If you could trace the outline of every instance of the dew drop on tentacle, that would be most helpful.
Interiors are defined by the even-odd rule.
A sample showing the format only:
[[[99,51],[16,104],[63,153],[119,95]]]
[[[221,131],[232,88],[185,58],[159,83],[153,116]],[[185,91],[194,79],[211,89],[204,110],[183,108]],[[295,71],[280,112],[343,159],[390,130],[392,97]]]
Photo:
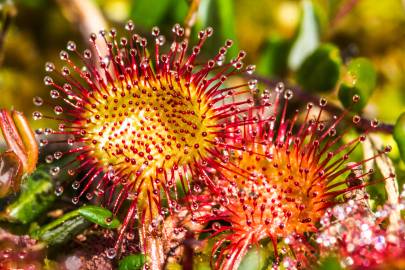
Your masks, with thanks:
[[[80,182],[78,181],[74,181],[72,184],[72,188],[75,190],[79,189],[80,185]]]
[[[69,146],[73,146],[73,145],[75,142],[75,138],[72,137],[67,139],[67,143]]]
[[[197,184],[194,184],[193,187],[193,191],[197,193],[200,193],[202,190],[201,185]]]
[[[353,95],[352,99],[353,103],[358,103],[360,100],[360,96],[358,95]]]
[[[74,198],[73,196],[71,200],[73,204],[78,204],[79,200],[79,197],[75,196]]]
[[[168,208],[164,207],[162,207],[160,213],[162,217],[166,217],[170,212]]]
[[[216,63],[218,66],[222,66],[225,60],[225,56],[223,55],[221,55],[217,58]]]
[[[67,46],[67,50],[71,51],[75,51],[76,49],[76,43],[73,41],[68,41]]]
[[[376,119],[374,119],[370,121],[370,126],[373,128],[375,128],[379,126],[379,121]]]
[[[70,75],[70,69],[67,67],[65,66],[61,68],[61,72],[62,76],[66,76],[65,77]]]
[[[74,169],[68,169],[67,171],[68,175],[73,176],[77,173],[76,172]]]
[[[319,102],[319,106],[321,107],[325,107],[327,104],[327,100],[324,98],[320,98]]]
[[[337,133],[336,129],[335,128],[331,128],[328,132],[328,135],[332,137],[336,135]]]
[[[58,128],[59,131],[64,131],[66,127],[66,124],[62,123],[59,123]]]
[[[117,253],[114,248],[110,248],[106,250],[106,252],[107,258],[112,259],[114,259],[117,254]]]
[[[42,106],[43,104],[44,103],[42,98],[38,96],[37,96],[33,98],[33,104],[36,106]]]
[[[49,72],[53,72],[55,69],[55,65],[51,62],[46,62],[45,67],[45,71],[51,73]]]
[[[191,207],[193,211],[197,211],[199,208],[199,203],[197,201],[193,201],[191,204]]]
[[[284,93],[284,98],[287,100],[291,100],[293,97],[293,91],[289,89],[287,89]]]
[[[63,113],[63,108],[60,106],[58,105],[54,107],[54,113],[57,115],[59,115]]]
[[[50,164],[51,163],[54,161],[54,157],[51,155],[47,155],[45,158],[46,163]]]
[[[63,186],[56,186],[55,191],[55,195],[57,196],[61,196],[63,194],[64,190]]]
[[[256,90],[257,88],[257,83],[258,83],[256,79],[253,79],[248,81],[248,86],[250,90]]]
[[[160,32],[160,31],[159,27],[155,26],[152,28],[151,34],[152,32],[152,36],[157,37],[159,36]]]
[[[113,219],[112,217],[106,217],[105,219],[105,223],[108,225],[110,225],[112,223]]]
[[[60,50],[59,56],[61,60],[65,61],[69,59],[69,55],[66,51],[62,50],[61,52]]]
[[[46,139],[40,139],[39,144],[40,147],[46,146],[48,144],[48,140]]]
[[[60,167],[59,166],[55,166],[55,167],[50,168],[50,173],[52,176],[56,176],[58,175],[60,171]]]
[[[166,39],[164,35],[159,35],[156,39],[156,44],[160,46],[162,46],[166,43]]]
[[[361,117],[358,115],[354,115],[352,118],[352,122],[355,124],[357,124],[361,121]]]
[[[214,222],[212,225],[212,229],[215,231],[219,231],[221,229],[222,225],[218,222]]]
[[[246,73],[250,75],[251,75],[255,72],[256,68],[256,66],[254,65],[248,65],[246,68]]]
[[[86,194],[86,199],[90,201],[91,200],[93,199],[94,195],[93,193],[89,192],[87,193]]]
[[[117,30],[115,28],[111,28],[111,30],[109,32],[109,36],[114,39],[115,38],[117,34]]]
[[[33,118],[34,120],[38,120],[42,119],[42,113],[38,111],[34,111],[33,114]]]
[[[45,76],[44,79],[44,83],[46,86],[54,84],[53,83],[53,79],[49,76]]]
[[[50,91],[50,95],[52,99],[56,99],[60,97],[60,94],[58,90],[56,90],[54,89]]]
[[[279,82],[279,84],[278,82],[275,88],[275,91],[278,93],[280,93],[284,91],[285,87],[284,83],[283,82]]]
[[[91,51],[89,49],[85,49],[83,52],[83,57],[86,59],[91,59],[92,55]]]
[[[63,155],[63,153],[59,151],[58,151],[54,153],[54,158],[57,160],[61,159]]]
[[[135,26],[132,20],[129,20],[125,25],[125,29],[128,31],[133,31],[135,27]]]

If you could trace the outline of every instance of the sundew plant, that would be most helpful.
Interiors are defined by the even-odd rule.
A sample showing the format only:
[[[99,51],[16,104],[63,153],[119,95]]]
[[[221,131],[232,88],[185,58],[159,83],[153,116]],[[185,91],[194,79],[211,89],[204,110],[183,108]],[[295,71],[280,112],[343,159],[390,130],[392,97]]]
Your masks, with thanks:
[[[187,270],[280,269],[405,269],[404,177],[405,145],[404,44],[405,3],[393,0],[377,2],[369,0],[352,1],[188,0],[127,0],[9,1],[0,2],[0,225],[0,269],[183,269]]]

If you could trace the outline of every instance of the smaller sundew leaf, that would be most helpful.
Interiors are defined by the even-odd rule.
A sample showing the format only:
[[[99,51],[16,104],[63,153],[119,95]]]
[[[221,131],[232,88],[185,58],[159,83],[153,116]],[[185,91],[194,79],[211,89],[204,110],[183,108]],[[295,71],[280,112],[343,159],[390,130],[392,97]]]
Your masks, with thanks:
[[[105,228],[111,229],[115,229],[116,228],[120,225],[120,221],[116,218],[113,217],[112,213],[108,210],[104,208],[98,206],[88,205],[89,206],[84,206],[80,208],[77,210],[80,215],[89,221],[99,225]]]
[[[76,218],[76,217],[80,215],[78,214],[77,210],[70,212],[65,214],[57,219],[43,226],[36,229],[31,230],[30,235],[34,238],[38,238],[47,231],[51,231],[55,228],[56,228],[70,219]]]
[[[303,11],[298,33],[293,43],[288,59],[288,65],[290,69],[295,70],[299,67],[308,56],[318,47],[319,43],[319,28],[314,8],[312,1],[302,1]]]
[[[145,255],[140,253],[136,254],[133,254],[125,257],[121,260],[120,260],[118,269],[121,270],[137,270],[142,268],[146,260]]]
[[[31,236],[41,241],[45,242],[50,246],[63,244],[69,241],[73,237],[78,234],[91,225],[91,223],[83,217],[79,215],[77,211],[73,211],[50,223],[46,225],[40,229],[36,231],[32,232]]]
[[[298,83],[307,91],[324,92],[331,90],[335,87],[339,79],[340,75],[340,70],[342,62],[339,51],[337,47],[331,44],[323,44],[310,55],[302,64],[298,70],[296,75]]]
[[[405,112],[403,112],[398,118],[395,125],[394,129],[393,136],[398,146],[401,158],[405,163]]]
[[[371,62],[365,58],[355,58],[348,64],[347,71],[343,78],[342,84],[340,86],[338,95],[342,105],[349,109],[353,111],[359,112],[366,106],[368,101],[371,96],[376,85],[377,76],[374,68]],[[355,103],[353,103],[353,98],[356,94],[360,99]]]
[[[50,175],[42,168],[36,170],[33,174],[28,177],[22,187],[22,191],[17,200],[10,204],[1,215],[1,218],[5,219],[11,222],[17,222],[26,224],[32,221],[49,208],[55,200],[56,196],[54,193],[54,187]]]

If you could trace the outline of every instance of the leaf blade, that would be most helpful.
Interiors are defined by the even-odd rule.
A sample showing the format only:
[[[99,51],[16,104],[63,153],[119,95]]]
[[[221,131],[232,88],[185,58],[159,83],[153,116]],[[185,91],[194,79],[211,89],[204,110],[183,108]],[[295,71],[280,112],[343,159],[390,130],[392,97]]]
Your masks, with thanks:
[[[117,228],[120,224],[119,220],[117,218],[113,218],[113,217],[112,213],[108,210],[104,208],[97,206],[91,205],[87,205],[89,206],[84,206],[80,208],[77,210],[80,215],[85,218],[89,221],[99,225],[105,228],[112,229],[113,229]]]
[[[314,7],[311,1],[304,0],[306,1],[302,1],[302,17],[297,36],[292,46],[288,59],[288,65],[291,70],[297,70],[299,67],[308,56],[315,51],[315,50],[319,45],[319,28],[316,17]]]
[[[353,111],[358,112],[362,110],[366,105],[371,96],[376,85],[377,75],[375,70],[372,64],[368,59],[364,58],[354,58],[349,64],[345,75],[342,83],[339,88],[338,96],[343,106],[349,108]],[[354,105],[352,100],[354,95],[360,96],[360,100],[356,103]]]

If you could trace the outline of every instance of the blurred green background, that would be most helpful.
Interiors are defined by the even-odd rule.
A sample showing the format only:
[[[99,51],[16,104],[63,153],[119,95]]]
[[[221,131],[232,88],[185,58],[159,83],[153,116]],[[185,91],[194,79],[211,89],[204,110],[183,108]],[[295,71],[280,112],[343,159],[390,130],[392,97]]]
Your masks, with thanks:
[[[306,30],[304,44],[332,43],[339,47],[343,61],[349,61],[351,57],[365,56],[372,61],[378,73],[377,86],[365,110],[365,115],[394,123],[400,112],[405,110],[405,2],[400,0],[375,1],[371,0],[318,0],[313,2],[312,9],[316,25]],[[291,67],[291,53],[298,54],[306,49],[301,46],[294,50],[294,41],[300,34],[300,22],[303,15],[303,1],[247,0],[201,0],[194,29],[212,25],[216,31],[214,40],[204,51],[204,55],[213,55],[226,38],[234,39],[238,48],[245,50],[248,54],[247,62],[258,65],[258,73],[267,77],[295,81]],[[75,40],[83,50],[86,45],[86,39],[81,36],[80,28],[69,19],[68,1],[30,0],[14,1],[14,14],[4,41],[2,66],[0,70],[0,107],[15,108],[29,114],[33,112],[32,97],[36,95],[47,95],[48,89],[41,83],[44,72],[43,66],[46,61],[57,61],[59,51],[65,48],[67,40]],[[94,5],[101,10],[108,24],[119,28],[129,19],[133,19],[139,32],[149,34],[151,26],[158,25],[167,32],[175,22],[184,23],[191,1],[184,0],[93,0]],[[3,16],[11,1],[1,1]],[[330,95],[332,99],[337,96],[332,91]]]

